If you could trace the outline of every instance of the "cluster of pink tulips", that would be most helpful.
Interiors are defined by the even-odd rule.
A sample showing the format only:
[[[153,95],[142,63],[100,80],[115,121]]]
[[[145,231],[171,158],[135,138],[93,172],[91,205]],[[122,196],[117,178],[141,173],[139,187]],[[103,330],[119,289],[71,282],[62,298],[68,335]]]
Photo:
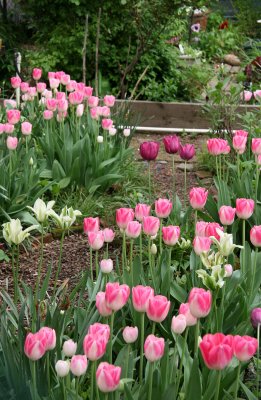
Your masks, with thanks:
[[[248,102],[253,98],[258,101],[260,101],[261,95],[261,90],[257,90],[253,92],[248,90],[243,90],[245,91],[241,94],[241,98],[246,102]]]

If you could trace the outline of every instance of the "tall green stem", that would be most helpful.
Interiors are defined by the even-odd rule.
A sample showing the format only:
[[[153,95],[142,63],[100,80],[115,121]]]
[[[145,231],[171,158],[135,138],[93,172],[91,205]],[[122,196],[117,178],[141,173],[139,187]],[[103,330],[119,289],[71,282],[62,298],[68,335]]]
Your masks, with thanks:
[[[169,286],[168,295],[169,300],[170,298],[170,290],[171,274],[171,269],[172,253],[172,249],[173,248],[169,247],[169,259],[168,274]]]
[[[55,296],[55,294],[57,283],[58,278],[60,273],[61,268],[62,258],[63,244],[65,235],[65,231],[63,231],[62,234],[60,244],[60,248],[58,264],[57,271],[56,271],[54,287],[53,293]]]
[[[259,364],[260,346],[260,327],[261,327],[260,323],[258,323],[257,330],[257,336],[258,346],[257,350],[256,371],[256,382],[257,394],[257,398],[261,398],[259,396],[259,375],[260,377],[259,368]]]
[[[175,197],[176,188],[175,175],[175,159],[173,154],[172,157],[172,172],[173,184],[172,197],[173,203],[174,205]]]
[[[257,259],[258,251],[258,247],[255,248],[254,264],[252,274],[251,290],[250,295],[250,300],[252,297],[254,289],[255,277],[256,273]]]
[[[257,204],[257,199],[258,191],[259,177],[260,171],[260,167],[257,162],[256,169],[256,175],[255,190],[255,207]]]
[[[197,319],[197,322],[195,332],[194,350],[194,356],[196,357],[198,354],[198,341],[200,326],[200,319]]]
[[[245,227],[246,223],[245,219],[243,219],[242,235],[242,244],[244,247],[242,250],[243,250],[243,259],[242,271],[243,273],[247,272],[245,270],[245,257],[246,253],[245,248]]]
[[[129,360],[130,352],[130,348],[131,348],[130,344],[127,344],[127,350],[126,365],[126,378],[128,378]]]
[[[17,303],[17,297],[16,290],[17,292],[16,285],[16,279],[15,262],[15,247],[16,246],[12,245],[12,270],[13,276],[14,292],[14,301],[16,305]]]
[[[176,397],[175,397],[176,399],[179,392],[179,388],[181,377],[183,366],[184,359],[185,353],[185,347],[187,342],[188,332],[188,326],[185,331],[184,342],[183,344],[181,358],[178,373],[178,375],[176,387]]]
[[[92,361],[91,370],[91,395],[90,399],[93,400],[94,398],[94,393],[95,377],[95,363],[96,362]]]
[[[122,253],[122,270],[124,273],[124,269],[126,262],[126,234],[124,229],[123,234],[123,238]]]
[[[30,361],[31,372],[32,380],[33,396],[33,400],[36,400],[37,398],[37,390],[36,373],[36,362],[34,361]]]
[[[195,210],[194,216],[195,218],[194,222],[195,226],[195,233],[196,235],[196,231],[197,219],[197,214],[198,210]]]
[[[93,254],[92,249],[92,247],[90,247],[90,269],[91,279],[93,283],[93,271],[92,260],[93,256],[92,252]]]
[[[106,259],[108,259],[109,255],[109,244],[107,241],[106,246]]]
[[[234,400],[237,400],[238,399],[237,394],[238,394],[239,382],[240,374],[241,366],[240,361],[237,369],[236,383],[235,386]]]
[[[140,267],[142,271],[143,254],[143,244],[142,235],[142,231],[140,234]]]
[[[152,281],[154,290],[156,289],[156,287],[154,277],[154,272],[152,266],[151,248],[151,238],[149,235],[148,240],[148,251],[149,261],[149,265],[151,276]]]
[[[37,305],[38,297],[39,286],[40,284],[41,275],[43,260],[43,248],[44,234],[43,225],[41,225],[41,243],[40,258],[38,266],[37,280],[36,284],[35,295],[35,302]]]
[[[50,353],[51,352],[47,351],[46,364],[47,378],[48,394],[48,395],[52,394],[49,392],[51,392],[50,377]]]
[[[95,256],[95,260],[96,276],[96,282],[97,282],[99,274],[99,267],[98,256],[98,252],[96,249]]]
[[[111,365],[112,363],[112,349],[113,345],[112,341],[113,337],[113,333],[114,317],[114,312],[113,310],[111,315],[110,322],[110,334],[109,351],[109,361]]]
[[[216,155],[216,175],[219,181],[219,169],[218,158]]]
[[[240,157],[238,152],[237,154],[237,169],[238,179],[240,179]]]
[[[131,239],[130,242],[130,266],[131,280],[132,288],[134,284],[133,269],[133,239]]]
[[[79,396],[79,377],[76,377],[76,388],[75,386],[76,392],[76,400],[78,400]]]
[[[148,400],[151,400],[152,398],[152,386],[153,374],[154,364],[155,363],[151,362],[149,364],[149,378],[148,376],[149,381],[149,385]]]
[[[149,185],[149,200],[150,204],[152,203],[151,192],[151,167],[150,163],[152,162],[148,161],[148,179],[149,183],[148,181]]]
[[[185,160],[184,176],[184,210],[186,210],[186,205],[187,189],[187,163]]]
[[[222,372],[220,369],[218,372],[218,375],[216,387],[215,397],[214,400],[218,400],[219,398],[219,394],[220,388],[221,376]]]
[[[140,337],[140,363],[139,378],[140,384],[142,383],[143,373],[143,361],[144,357],[143,355],[144,349],[143,351],[144,341],[144,326],[145,314],[143,311],[141,314],[141,320]]]
[[[160,218],[160,223],[159,236],[159,240],[160,254],[162,254],[162,221],[163,223],[162,218]]]

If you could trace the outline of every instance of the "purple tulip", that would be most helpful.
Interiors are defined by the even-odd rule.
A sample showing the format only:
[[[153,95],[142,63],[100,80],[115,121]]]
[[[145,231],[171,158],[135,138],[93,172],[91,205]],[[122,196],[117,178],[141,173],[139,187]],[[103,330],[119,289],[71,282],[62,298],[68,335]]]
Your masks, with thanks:
[[[163,138],[163,142],[165,147],[165,151],[169,154],[176,154],[179,150],[180,143],[178,138],[177,135],[168,135],[170,136],[166,136]]]
[[[180,144],[179,150],[179,154],[182,159],[186,161],[187,161],[193,158],[195,154],[195,148],[193,144],[187,144],[183,146],[181,145]]]
[[[151,141],[149,142],[143,142],[140,146],[140,154],[143,159],[148,161],[155,160],[158,154],[160,145],[158,142]]]
[[[251,312],[251,320],[253,327],[257,327],[259,323],[261,326],[261,308],[254,308]]]

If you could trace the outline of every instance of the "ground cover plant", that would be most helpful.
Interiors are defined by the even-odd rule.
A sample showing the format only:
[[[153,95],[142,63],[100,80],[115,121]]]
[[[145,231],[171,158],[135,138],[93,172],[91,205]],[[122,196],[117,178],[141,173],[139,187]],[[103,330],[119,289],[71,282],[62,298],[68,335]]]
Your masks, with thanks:
[[[191,187],[187,196],[189,168],[188,163],[195,155],[195,146],[174,135],[167,136],[161,141],[148,141],[141,144],[139,153],[148,166],[147,188],[141,199],[128,198],[116,209],[113,224],[108,225],[97,216],[83,214],[80,203],[56,204],[50,194],[43,196],[37,185],[46,190],[54,184],[69,192],[83,186],[91,193],[110,185],[110,169],[123,160],[132,132],[125,119],[112,110],[114,96],[103,97],[104,106],[99,106],[101,99],[92,95],[90,87],[71,81],[65,73],[58,72],[49,74],[50,91],[42,85],[43,93],[39,94],[41,70],[35,69],[32,74],[38,88],[25,86],[21,111],[14,102],[6,101],[2,113],[1,138],[2,164],[6,173],[2,189],[2,234],[12,269],[12,278],[6,288],[1,290],[0,319],[0,370],[1,398],[20,399],[157,399],[258,399],[260,392],[260,371],[259,348],[261,318],[260,297],[261,269],[261,220],[260,187],[261,141],[258,131],[247,128],[207,139],[208,156],[215,159],[214,195],[202,187]],[[65,235],[69,234],[76,224],[81,224],[90,256],[88,266],[83,269],[76,286],[71,291],[66,280],[60,284]],[[173,185],[171,198],[155,198],[152,167],[161,145],[172,158]],[[36,233],[39,239],[40,255],[35,266],[35,282],[28,285],[20,278],[20,251]],[[60,245],[57,264],[49,263],[47,272],[43,273],[43,257],[44,237],[54,229],[59,233]],[[34,167],[35,192],[22,200],[26,218],[10,206],[19,202],[15,193],[27,195],[32,185],[24,189],[24,175]],[[184,161],[184,198],[177,197],[175,153]],[[11,80],[13,87],[23,89],[22,83],[16,78]],[[254,372],[251,380],[246,378],[251,365]],[[64,92],[58,89],[61,84],[68,90]],[[72,167],[78,156],[78,167]]]

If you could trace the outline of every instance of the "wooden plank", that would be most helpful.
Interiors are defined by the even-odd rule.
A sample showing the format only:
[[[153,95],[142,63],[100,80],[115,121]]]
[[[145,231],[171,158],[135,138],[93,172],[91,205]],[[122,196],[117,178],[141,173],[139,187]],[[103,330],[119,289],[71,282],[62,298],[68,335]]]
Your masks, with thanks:
[[[203,114],[202,109],[203,104],[199,103],[169,103],[145,101],[131,101],[129,104],[131,108],[131,112],[140,115],[140,119],[139,126],[150,127],[193,129],[193,128],[200,129],[209,129],[210,125],[209,122]],[[247,105],[243,105],[238,107],[237,113],[243,113],[252,111],[259,108],[257,106]],[[240,126],[237,120],[233,129],[238,129]],[[117,104],[121,104],[122,100],[117,100]]]

